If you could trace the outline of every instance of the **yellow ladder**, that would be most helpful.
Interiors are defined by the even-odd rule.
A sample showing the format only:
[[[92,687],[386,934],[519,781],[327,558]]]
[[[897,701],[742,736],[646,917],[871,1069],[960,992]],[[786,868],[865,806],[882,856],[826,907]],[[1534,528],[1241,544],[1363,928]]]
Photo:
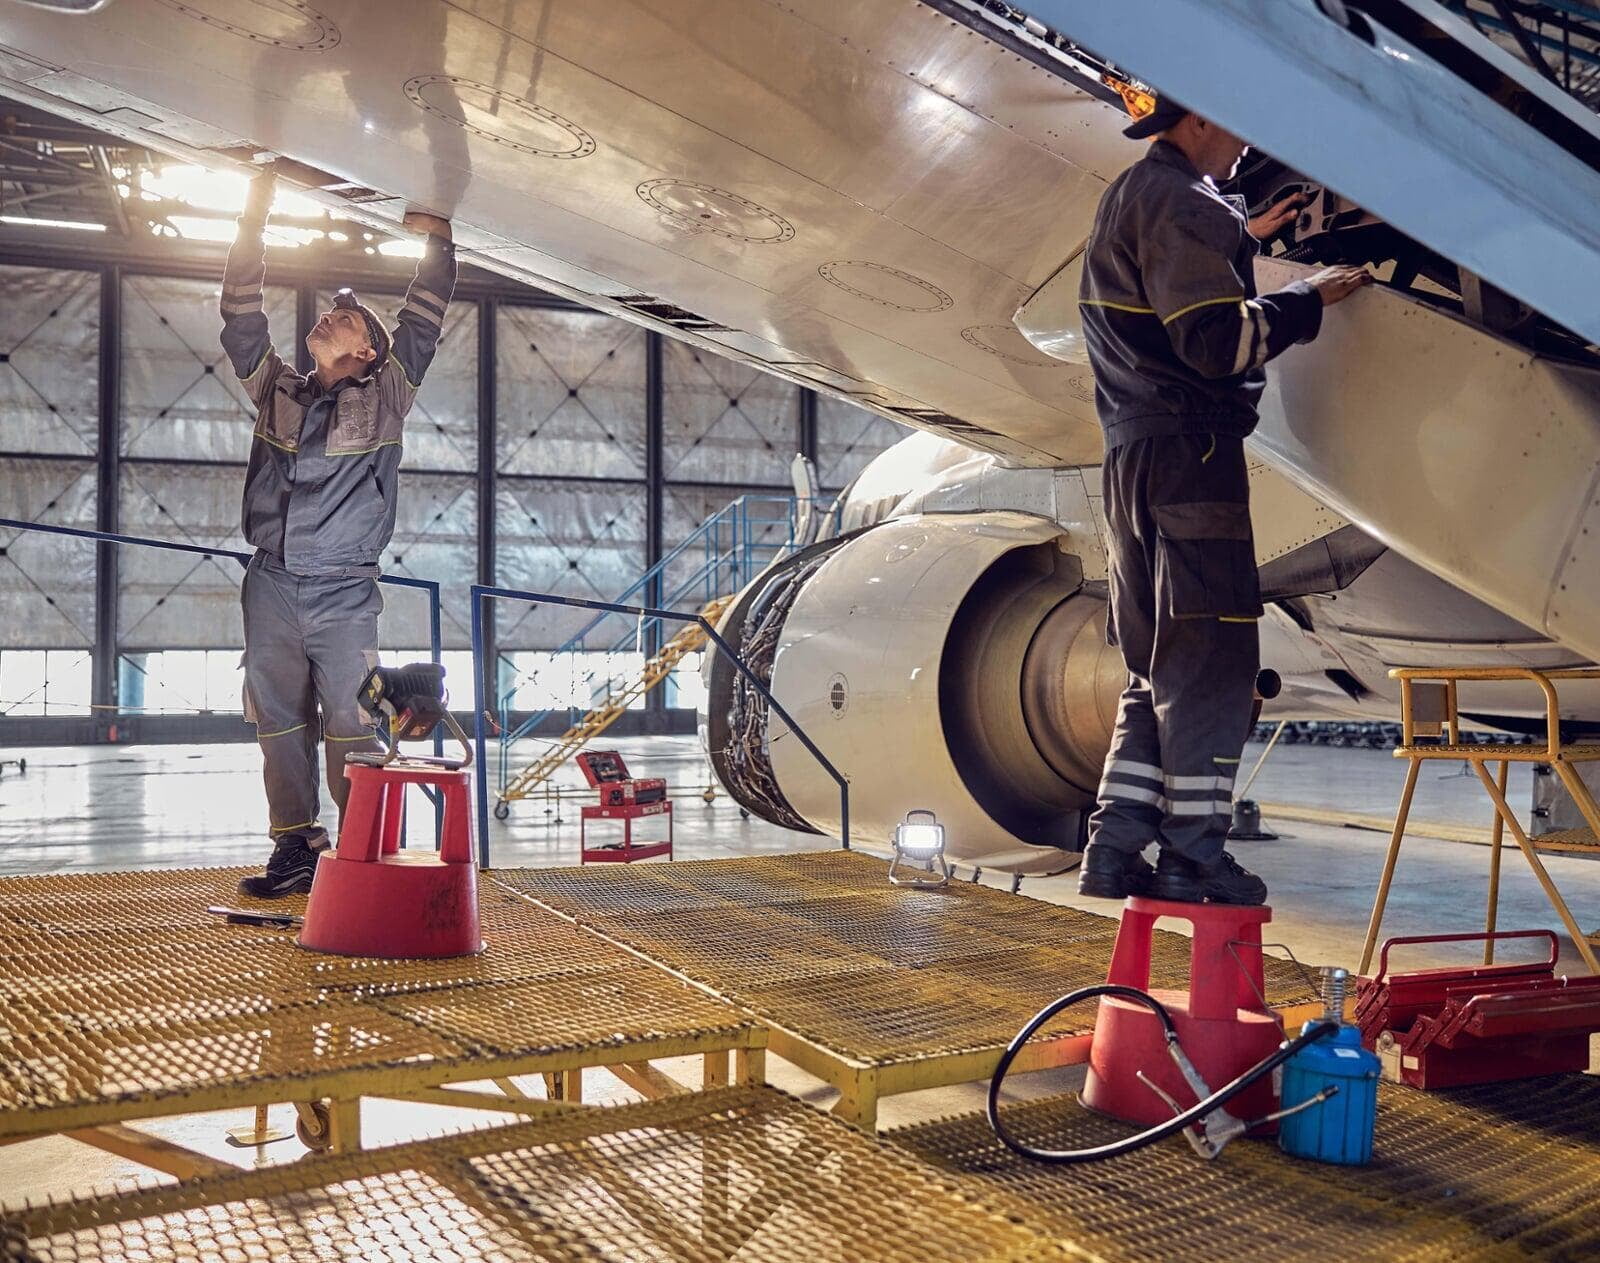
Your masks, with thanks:
[[[1477,775],[1494,807],[1485,931],[1495,932],[1505,832],[1510,833],[1591,973],[1600,974],[1600,962],[1593,949],[1600,945],[1600,931],[1585,935],[1541,859],[1541,853],[1600,856],[1600,808],[1575,767],[1578,763],[1600,761],[1600,743],[1563,743],[1556,681],[1600,679],[1600,667],[1539,670],[1528,668],[1490,668],[1398,668],[1388,673],[1401,684],[1402,740],[1394,755],[1410,760],[1407,777],[1365,939],[1359,973],[1365,974],[1373,957],[1420,769],[1424,761],[1445,759],[1466,761]],[[1545,738],[1543,743],[1506,745],[1464,742],[1461,732],[1458,691],[1459,683],[1525,681],[1541,689],[1545,706]],[[1588,827],[1529,837],[1506,800],[1509,767],[1512,762],[1548,764],[1571,795]],[[1493,939],[1485,943],[1485,964],[1493,963]],[[1438,744],[1423,744],[1418,737],[1439,737]],[[1488,767],[1498,763],[1497,776]]]
[[[603,702],[588,712],[537,759],[515,775],[498,795],[501,805],[529,797],[537,788],[549,780],[566,761],[615,723],[632,703],[660,684],[687,655],[701,651],[709,640],[700,622],[686,624],[644,664],[642,671],[619,692],[609,692]],[[700,616],[712,624],[734,599],[731,595],[713,600],[700,610]]]

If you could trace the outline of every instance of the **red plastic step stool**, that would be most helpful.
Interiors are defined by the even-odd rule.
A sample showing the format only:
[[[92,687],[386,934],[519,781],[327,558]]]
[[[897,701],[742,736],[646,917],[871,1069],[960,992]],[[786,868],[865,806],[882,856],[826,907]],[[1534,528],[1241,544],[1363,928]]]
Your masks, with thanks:
[[[302,947],[335,954],[400,958],[432,958],[471,955],[482,950],[471,820],[470,771],[404,759],[382,766],[348,763],[345,770],[351,785],[337,849],[325,852],[319,861],[299,941]],[[443,831],[439,851],[401,850],[405,789],[412,784],[436,786],[443,797]]]
[[[1271,920],[1271,908],[1173,902],[1135,897],[1126,901],[1106,981],[1148,991],[1171,1013],[1183,1049],[1212,1090],[1220,1088],[1271,1053],[1283,1039],[1282,1020],[1265,1005],[1260,926]],[[1088,1108],[1134,1123],[1150,1126],[1173,1118],[1173,1110],[1137,1075],[1141,1071],[1187,1109],[1197,1098],[1168,1054],[1160,1019],[1144,1005],[1114,997],[1101,997],[1091,1047],[1090,1068],[1081,1099]],[[1159,918],[1181,919],[1193,925],[1188,991],[1149,989],[1154,926]],[[1228,1103],[1229,1112],[1243,1119],[1260,1118],[1277,1108],[1271,1075]]]
[[[1558,977],[1559,939],[1548,929],[1402,937],[1384,942],[1377,975],[1358,979],[1356,1017],[1364,1044],[1384,1061],[1384,1076],[1423,1090],[1586,1070],[1592,1033],[1600,1030],[1600,976]],[[1389,973],[1388,962],[1391,948],[1413,944],[1492,942],[1514,939],[1540,939],[1549,945],[1545,959],[1526,963],[1475,965]]]
[[[598,803],[580,808],[580,862],[631,862],[664,855],[670,860],[672,856],[672,804],[667,798],[665,778],[632,778],[619,751],[593,751],[580,754],[576,760],[588,783],[598,794]],[[590,847],[587,841],[587,824],[592,820],[620,821],[623,825],[623,840],[620,846],[613,844]],[[637,820],[664,817],[668,826],[666,840],[634,845],[631,831]]]

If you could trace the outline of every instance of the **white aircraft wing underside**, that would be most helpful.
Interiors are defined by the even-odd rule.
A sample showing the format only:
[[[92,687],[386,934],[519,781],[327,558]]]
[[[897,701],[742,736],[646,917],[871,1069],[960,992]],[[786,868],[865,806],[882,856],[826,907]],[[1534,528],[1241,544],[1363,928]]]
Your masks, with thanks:
[[[274,0],[116,0],[89,17],[0,3],[0,88],[155,146],[191,152],[214,165],[247,157],[250,146],[288,154],[366,189],[358,202],[330,193],[329,203],[393,226],[409,202],[454,216],[471,259],[635,319],[670,303],[672,332],[760,362],[805,383],[1023,463],[1045,466],[1097,461],[1100,441],[1087,374],[1042,357],[1011,326],[1012,312],[1083,240],[1103,185],[1141,151],[1120,136],[1118,111],[918,3],[737,0],[526,0]]]
[[[1011,317],[1080,247],[1104,183],[1140,154],[1117,108],[916,0],[628,0],[116,0],[89,17],[54,13],[0,0],[0,89],[138,140],[221,166],[267,148],[327,171],[319,197],[348,215],[392,228],[410,203],[454,216],[465,256],[1027,466],[1094,464],[1101,450],[1088,368],[1050,359],[1017,332]],[[1336,310],[1320,342],[1283,358],[1260,449],[1343,514],[1512,617],[1600,660],[1600,405],[1592,372],[1550,367],[1394,293],[1369,293]],[[1367,43],[1329,21],[1311,0],[1030,0],[1033,15],[1147,77],[1577,332],[1600,339],[1600,174],[1460,80],[1386,36]],[[1483,388],[1470,399],[1444,397],[1433,383],[1469,379],[1431,350],[1445,343],[1465,363],[1503,352],[1517,364],[1471,375]],[[1485,532],[1473,521],[1529,521],[1538,529]],[[1393,343],[1381,331],[1403,319],[1417,331]],[[1498,399],[1505,381],[1535,385]]]

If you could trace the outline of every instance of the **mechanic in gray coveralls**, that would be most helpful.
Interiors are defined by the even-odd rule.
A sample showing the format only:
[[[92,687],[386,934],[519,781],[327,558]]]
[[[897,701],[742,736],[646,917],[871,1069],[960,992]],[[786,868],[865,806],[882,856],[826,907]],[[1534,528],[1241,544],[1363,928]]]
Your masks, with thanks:
[[[309,891],[319,854],[330,842],[320,818],[317,747],[323,745],[331,793],[342,812],[347,796],[345,754],[378,749],[374,718],[357,704],[357,691],[378,659],[379,563],[395,525],[404,421],[435,352],[457,272],[448,220],[415,212],[404,217],[407,227],[427,233],[427,245],[392,332],[345,288],[305,338],[315,369],[302,377],[273,348],[263,304],[263,233],[276,179],[269,168],[254,180],[227,263],[221,297],[221,342],[257,413],[243,496],[242,530],[255,551],[242,587],[246,718],[257,726],[274,848],[264,874],[241,881],[241,894],[270,898]]]
[[[1223,196],[1215,185],[1232,177],[1247,147],[1240,139],[1167,98],[1124,132],[1132,138],[1157,137],[1147,154],[1107,188],[1086,248],[1079,303],[1104,435],[1103,486],[1111,602],[1107,637],[1122,649],[1128,673],[1078,884],[1081,894],[1119,899],[1135,893],[1184,902],[1263,903],[1267,886],[1224,852],[1234,780],[1251,719],[1259,657],[1257,619],[1262,615],[1243,440],[1255,428],[1267,361],[1319,332],[1323,310],[1371,280],[1362,268],[1334,266],[1265,296],[1256,294],[1253,265],[1260,243],[1280,230],[1300,208],[1292,197],[1248,221],[1242,199]],[[1154,841],[1161,849],[1153,871],[1140,853]]]

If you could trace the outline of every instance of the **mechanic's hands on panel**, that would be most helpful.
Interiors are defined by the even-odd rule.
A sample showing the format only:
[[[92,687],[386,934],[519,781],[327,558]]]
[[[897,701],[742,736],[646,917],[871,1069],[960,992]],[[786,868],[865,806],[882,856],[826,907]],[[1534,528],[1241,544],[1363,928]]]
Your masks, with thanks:
[[[1269,240],[1290,224],[1313,199],[1309,193],[1300,192],[1291,194],[1248,221],[1247,227],[1251,236],[1259,241]]]
[[[414,210],[405,212],[402,221],[403,226],[416,232],[437,236],[445,240],[451,240],[451,225],[449,220],[429,213]]]
[[[1373,277],[1364,267],[1340,265],[1323,269],[1308,278],[1308,282],[1318,293],[1325,307],[1338,303],[1360,288],[1372,282]]]
[[[268,163],[260,167],[250,182],[244,212],[247,217],[254,221],[265,221],[272,204],[277,176],[275,163]]]

